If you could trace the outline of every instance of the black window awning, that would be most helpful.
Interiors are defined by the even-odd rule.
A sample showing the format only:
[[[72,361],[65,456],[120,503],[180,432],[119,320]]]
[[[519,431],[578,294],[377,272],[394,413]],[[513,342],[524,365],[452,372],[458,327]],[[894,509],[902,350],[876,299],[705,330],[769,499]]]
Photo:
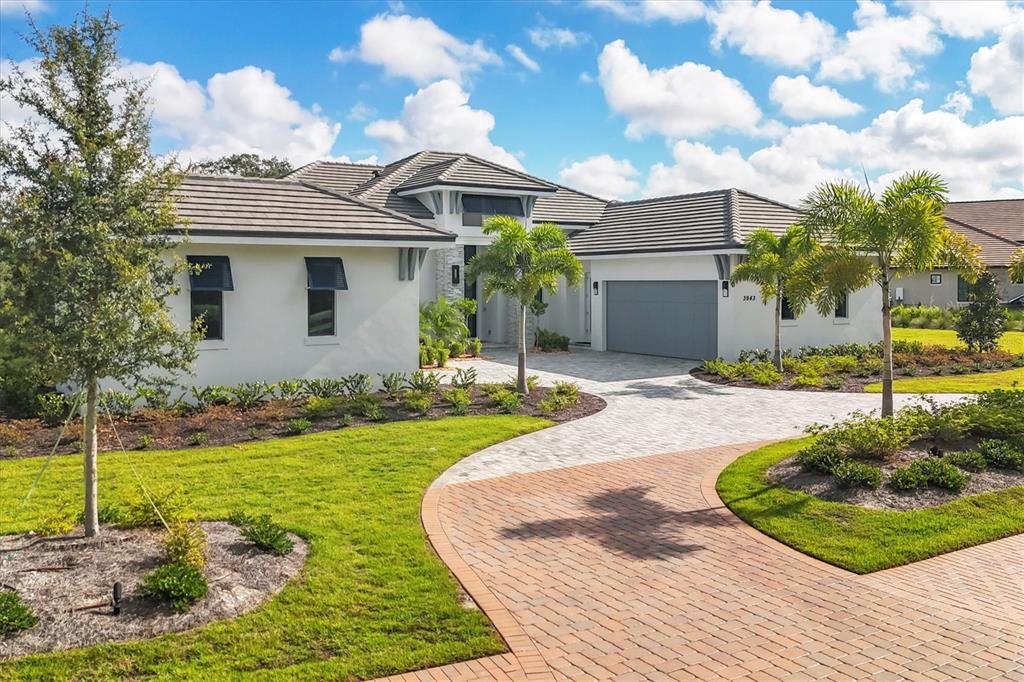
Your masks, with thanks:
[[[519,197],[511,196],[490,196],[466,194],[462,197],[463,211],[469,213],[479,213],[489,215],[501,215],[520,216],[524,215],[522,202]]]
[[[190,287],[192,291],[234,291],[233,282],[229,259],[227,256],[187,256],[187,261],[190,266],[200,265],[202,269],[198,272],[190,271]]]
[[[307,286],[309,290],[348,290],[346,275],[342,259],[334,257],[305,257],[307,273]]]

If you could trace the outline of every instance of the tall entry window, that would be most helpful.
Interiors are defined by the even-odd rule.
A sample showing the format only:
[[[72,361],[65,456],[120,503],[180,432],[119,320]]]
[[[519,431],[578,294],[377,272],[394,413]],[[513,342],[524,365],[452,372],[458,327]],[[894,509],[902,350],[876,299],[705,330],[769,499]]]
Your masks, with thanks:
[[[522,202],[519,197],[511,196],[491,196],[467,194],[462,196],[463,219],[463,226],[482,226],[484,220],[488,217],[496,215],[506,215],[520,217],[524,215]]]
[[[349,289],[343,263],[340,258],[320,257],[305,257],[307,273],[307,335],[312,337],[336,335],[336,291]]]
[[[223,291],[234,291],[230,262],[227,256],[187,256],[187,261],[190,267],[190,315],[191,321],[201,320],[204,330],[204,340],[224,340],[224,310]]]

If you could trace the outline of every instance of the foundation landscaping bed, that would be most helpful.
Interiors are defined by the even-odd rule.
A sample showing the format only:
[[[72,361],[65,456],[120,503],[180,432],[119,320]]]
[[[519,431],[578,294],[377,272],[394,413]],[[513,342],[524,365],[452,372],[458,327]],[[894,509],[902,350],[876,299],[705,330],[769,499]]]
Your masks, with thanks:
[[[856,392],[881,390],[874,385],[881,381],[882,363],[881,345],[849,343],[823,347],[804,347],[783,359],[784,372],[780,372],[771,362],[771,352],[767,350],[742,351],[738,361],[708,360],[691,372],[695,377],[713,383],[779,390],[806,390]],[[1007,375],[1024,374],[1024,353],[1013,353],[1000,349],[988,352],[970,352],[962,347],[952,348],[913,341],[893,341],[893,366],[898,390],[903,377],[919,377],[937,381],[970,379],[976,381],[980,390],[1011,386],[1013,381]]]
[[[361,373],[335,379],[328,378],[196,388],[172,401],[167,392],[141,388],[137,394],[109,390],[101,395],[101,406],[108,410],[114,423],[103,413],[98,425],[99,449],[105,451],[126,448],[140,450],[189,448],[240,443],[387,422],[466,415],[521,414],[561,422],[592,414],[605,407],[602,398],[579,391],[574,383],[559,382],[551,387],[539,386],[535,376],[530,377],[531,392],[524,396],[514,392],[514,380],[507,384],[478,384],[474,367],[464,367],[444,376],[448,382],[443,384],[440,372],[393,373],[378,377],[383,390],[373,391],[371,377]],[[64,428],[63,421],[71,408],[69,396],[53,393],[40,395],[38,417],[30,419],[0,419],[0,459],[50,454],[56,442],[58,454],[81,451],[82,423],[77,417]]]
[[[182,579],[160,582],[169,593],[188,595],[185,615],[174,614],[174,602],[151,602],[157,617],[148,627],[115,635],[136,638],[160,631],[168,634],[138,641],[112,642],[0,660],[4,679],[238,678],[256,674],[278,678],[365,679],[499,653],[506,647],[487,619],[460,590],[446,568],[430,549],[418,516],[423,492],[440,473],[463,457],[495,443],[551,425],[552,421],[521,415],[504,414],[383,423],[283,438],[169,451],[103,453],[98,457],[102,531],[97,543],[96,595],[87,580],[76,594],[59,597],[62,607],[108,598],[110,585],[127,570],[118,554],[130,547],[140,566],[131,567],[132,575],[150,574],[173,551],[165,542],[165,532],[131,522],[141,505],[137,472],[167,515],[174,517],[173,509],[188,509],[206,533],[206,594]],[[86,570],[81,538],[41,541],[20,555],[9,547],[26,543],[32,531],[64,532],[74,525],[82,479],[81,457],[57,454],[48,465],[28,501],[21,505],[44,463],[39,457],[0,461],[0,499],[14,502],[0,518],[4,561],[0,582],[18,586],[18,593],[0,589],[0,623],[16,622],[17,629],[0,637],[0,650],[15,651],[14,643],[43,638],[50,650],[95,641],[62,626],[52,636],[43,627],[54,611],[41,608],[23,574],[11,579],[12,567],[57,565],[67,556],[78,562],[69,571]],[[236,578],[218,579],[229,560],[237,564],[256,551],[237,524],[251,523],[263,514],[289,534],[296,549],[279,560],[294,561],[309,547],[303,566],[275,595],[242,615],[185,631],[171,632],[157,623],[201,614],[221,582],[234,583]],[[268,597],[276,589],[275,574],[288,578],[279,564],[249,571]],[[109,615],[109,606],[77,613],[104,628],[130,615],[126,600],[120,616]],[[174,543],[182,563],[194,557],[193,542]],[[125,595],[135,596],[132,578],[122,578]],[[36,576],[37,585],[55,576]],[[217,607],[218,618],[233,615]]]
[[[871,572],[1024,532],[1024,390],[1000,390],[948,405],[929,403],[905,408],[889,419],[859,414],[830,428],[813,428],[811,437],[767,446],[739,458],[721,473],[716,487],[723,502],[743,520],[768,535],[811,556],[858,573]]]

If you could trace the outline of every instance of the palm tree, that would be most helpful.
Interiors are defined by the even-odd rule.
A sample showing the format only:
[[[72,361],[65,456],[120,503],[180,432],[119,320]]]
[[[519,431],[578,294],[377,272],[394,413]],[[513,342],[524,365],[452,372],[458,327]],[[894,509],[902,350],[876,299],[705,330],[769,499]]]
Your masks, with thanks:
[[[781,236],[765,228],[752,231],[744,242],[748,257],[733,270],[731,281],[733,285],[739,282],[749,281],[759,285],[762,302],[767,305],[773,298],[775,302],[774,321],[774,348],[773,361],[777,368],[782,371],[781,323],[784,298],[795,314],[799,314],[809,302],[811,289],[804,264],[813,246],[806,238],[802,229],[792,225]]]
[[[582,264],[569,248],[566,235],[557,225],[549,223],[539,224],[529,229],[513,216],[493,216],[483,224],[484,235],[495,235],[493,242],[468,263],[466,276],[471,279],[483,277],[483,293],[487,301],[496,293],[502,293],[519,304],[517,392],[524,394],[528,392],[526,381],[526,318],[529,307],[541,290],[556,293],[561,276],[565,278],[569,286],[575,288],[579,286],[583,276]]]
[[[948,187],[938,174],[919,171],[903,174],[876,197],[869,189],[847,181],[828,183],[819,186],[802,201],[800,223],[808,237],[827,246],[815,252],[813,268],[821,285],[815,296],[816,306],[823,315],[833,310],[842,297],[874,282],[881,287],[881,306],[883,365],[882,415],[887,417],[893,413],[892,371],[891,286],[894,279],[909,273],[925,271],[942,264],[974,281],[982,270],[978,248],[946,226],[943,216]]]
[[[1011,259],[1009,271],[1009,278],[1011,282],[1024,282],[1024,247],[1016,251]]]
[[[466,318],[476,312],[476,301],[472,299],[459,299],[452,302],[442,296],[435,301],[421,304],[420,309],[419,323],[421,339],[443,342],[446,346],[456,341],[465,340],[469,335],[469,329],[466,323]]]

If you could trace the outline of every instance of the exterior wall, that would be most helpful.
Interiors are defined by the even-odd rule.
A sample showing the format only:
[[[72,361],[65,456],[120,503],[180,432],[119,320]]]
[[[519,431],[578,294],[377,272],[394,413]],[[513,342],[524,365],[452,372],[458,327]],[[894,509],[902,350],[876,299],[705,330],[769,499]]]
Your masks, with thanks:
[[[590,337],[592,349],[606,350],[603,298],[609,281],[694,280],[711,280],[720,282],[714,259],[711,255],[671,256],[629,257],[591,260],[586,264],[593,281],[599,283],[599,292],[596,296],[590,290],[592,320]],[[806,345],[824,345],[846,342],[875,342],[881,338],[880,309],[880,293],[873,287],[849,295],[849,319],[840,321],[831,316],[820,316],[815,309],[806,310],[796,321],[783,321],[782,342],[784,347],[795,348]],[[774,304],[762,304],[755,284],[743,283],[730,288],[729,297],[722,297],[719,288],[718,311],[718,337],[719,357],[734,360],[742,349],[770,348],[773,343],[773,323]]]
[[[434,282],[434,299],[442,295],[450,300],[461,299],[464,295],[464,286],[463,282],[464,268],[464,249],[462,245],[433,251],[434,268],[432,272],[424,267],[423,279],[433,276]],[[460,271],[459,284],[452,284],[452,269],[455,265],[459,266]]]
[[[417,366],[419,284],[398,279],[398,248],[192,244],[177,249],[181,255],[227,255],[230,259],[235,291],[224,292],[224,340],[202,341],[193,377],[181,377],[186,385],[234,384],[245,381],[338,376],[361,371],[376,377],[376,372],[413,371]],[[350,289],[336,292],[336,337],[307,337],[307,297],[304,255],[342,257]],[[181,292],[170,301],[176,322],[183,327],[189,325],[190,297],[188,276],[181,274]]]
[[[544,294],[544,299],[548,304],[546,311],[536,323],[542,329],[552,330],[569,337],[571,343],[586,343],[590,341],[590,337],[585,327],[585,305],[590,292],[586,286],[585,280],[578,289],[571,289],[562,278],[558,290],[554,295]]]
[[[942,275],[942,282],[939,286],[930,284],[930,272],[918,273],[898,279],[893,286],[903,288],[903,302],[907,305],[927,305],[943,307],[956,306],[960,304],[957,300],[957,273],[944,269],[935,269],[933,273]],[[1024,284],[1009,282],[1008,268],[994,267],[989,270],[995,275],[999,285],[1000,298],[1005,301],[1024,295]],[[894,290],[894,296],[898,293]]]

